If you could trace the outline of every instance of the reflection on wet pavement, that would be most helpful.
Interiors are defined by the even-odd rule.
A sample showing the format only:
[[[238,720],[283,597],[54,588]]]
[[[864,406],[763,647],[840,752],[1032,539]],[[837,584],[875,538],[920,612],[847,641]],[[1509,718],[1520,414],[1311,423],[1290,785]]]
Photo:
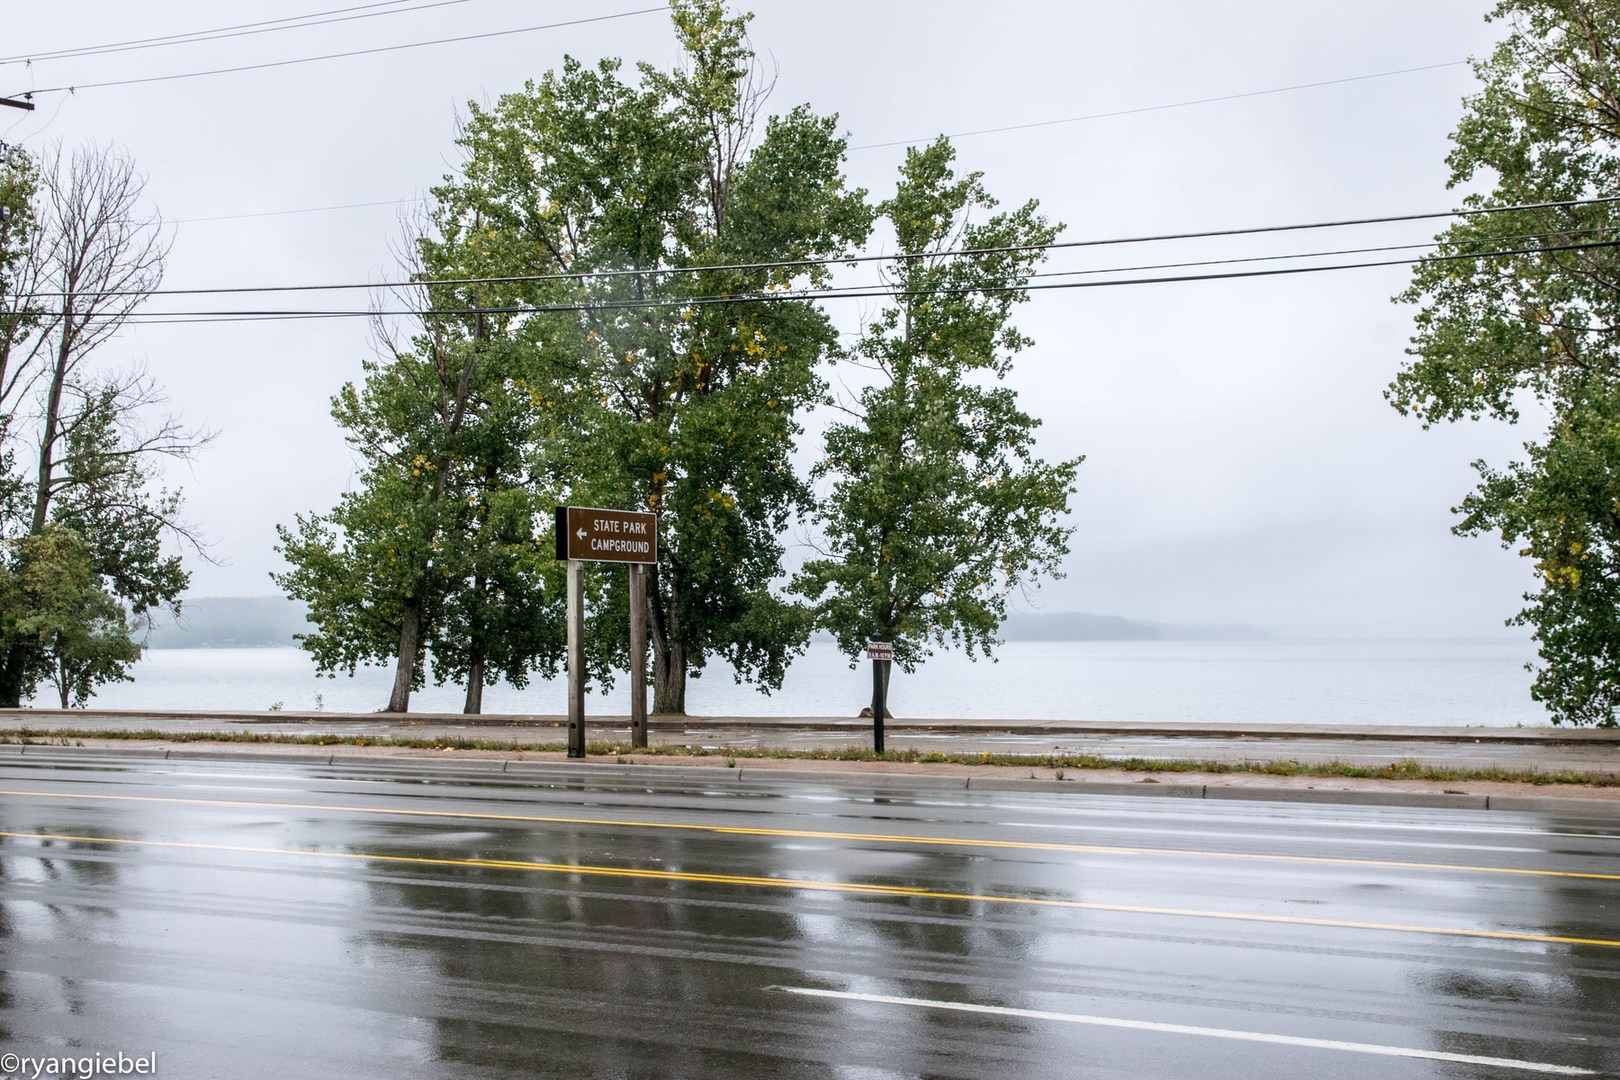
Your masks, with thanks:
[[[1600,821],[1500,813],[984,793],[753,781],[713,787],[674,777],[583,777],[560,768],[517,777],[461,764],[350,766],[90,759],[65,752],[0,760],[0,1052],[159,1052],[163,1075],[182,1076],[1285,1076],[1513,1076],[1529,1068],[1566,1076],[1619,1070],[1620,830]]]

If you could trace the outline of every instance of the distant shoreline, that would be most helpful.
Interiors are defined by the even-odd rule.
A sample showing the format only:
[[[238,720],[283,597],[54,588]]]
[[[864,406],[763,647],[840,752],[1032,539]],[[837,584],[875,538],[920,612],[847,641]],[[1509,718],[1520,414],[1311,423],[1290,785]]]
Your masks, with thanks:
[[[153,629],[147,642],[151,649],[296,647],[295,635],[308,631],[305,606],[283,597],[200,597],[184,599],[179,625],[172,618]],[[1017,613],[1008,616],[1000,635],[1008,641],[1269,641],[1273,635],[1261,628],[1244,625],[1175,624],[1077,612]]]

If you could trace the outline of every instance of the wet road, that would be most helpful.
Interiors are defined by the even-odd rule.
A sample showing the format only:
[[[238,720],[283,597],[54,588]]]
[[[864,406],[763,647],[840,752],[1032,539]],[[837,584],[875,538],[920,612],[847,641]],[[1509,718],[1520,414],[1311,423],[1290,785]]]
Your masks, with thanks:
[[[459,763],[373,766],[129,759],[68,751],[0,758],[0,1052],[29,1056],[156,1053],[159,1077],[745,1076],[750,1077],[1501,1077],[1620,1073],[1620,819],[1525,814],[948,791],[884,777],[863,788],[753,779],[706,786],[696,769],[627,777],[606,769]]]

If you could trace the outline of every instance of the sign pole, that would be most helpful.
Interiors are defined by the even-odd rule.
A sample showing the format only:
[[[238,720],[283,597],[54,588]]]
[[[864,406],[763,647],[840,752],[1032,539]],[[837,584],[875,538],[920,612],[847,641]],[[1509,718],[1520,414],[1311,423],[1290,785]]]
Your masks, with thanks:
[[[646,642],[647,630],[646,607],[646,579],[642,564],[631,563],[628,568],[630,626],[629,631],[629,676],[631,699],[631,747],[642,748],[648,747],[648,737],[646,707]]]
[[[584,602],[584,561],[570,559],[567,563],[567,642],[568,664],[568,732],[567,757],[571,759],[586,757],[585,722],[585,685],[583,627]]]
[[[586,507],[556,506],[554,539],[557,559],[567,564],[568,758],[586,757],[584,705],[585,697],[585,673],[583,639],[584,596],[583,569],[586,561],[629,564],[630,623],[631,741],[634,747],[647,747],[645,688],[646,618],[646,582],[644,565],[657,565],[657,514],[649,512]]]
[[[889,665],[893,655],[893,642],[881,642],[869,640],[867,644],[868,657],[872,660],[873,682],[872,710],[873,719],[874,751],[880,754],[885,751],[884,736],[884,726]]]
[[[873,716],[873,739],[874,751],[880,754],[884,752],[884,712],[885,706],[882,668],[884,661],[874,658],[872,662],[873,682],[872,712]]]

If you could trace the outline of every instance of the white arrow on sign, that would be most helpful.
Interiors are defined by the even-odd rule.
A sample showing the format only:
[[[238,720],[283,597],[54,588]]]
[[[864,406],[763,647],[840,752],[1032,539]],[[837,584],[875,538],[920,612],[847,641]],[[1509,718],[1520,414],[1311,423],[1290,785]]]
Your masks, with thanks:
[[[576,534],[578,538],[582,540],[586,538],[588,534],[582,527]]]

